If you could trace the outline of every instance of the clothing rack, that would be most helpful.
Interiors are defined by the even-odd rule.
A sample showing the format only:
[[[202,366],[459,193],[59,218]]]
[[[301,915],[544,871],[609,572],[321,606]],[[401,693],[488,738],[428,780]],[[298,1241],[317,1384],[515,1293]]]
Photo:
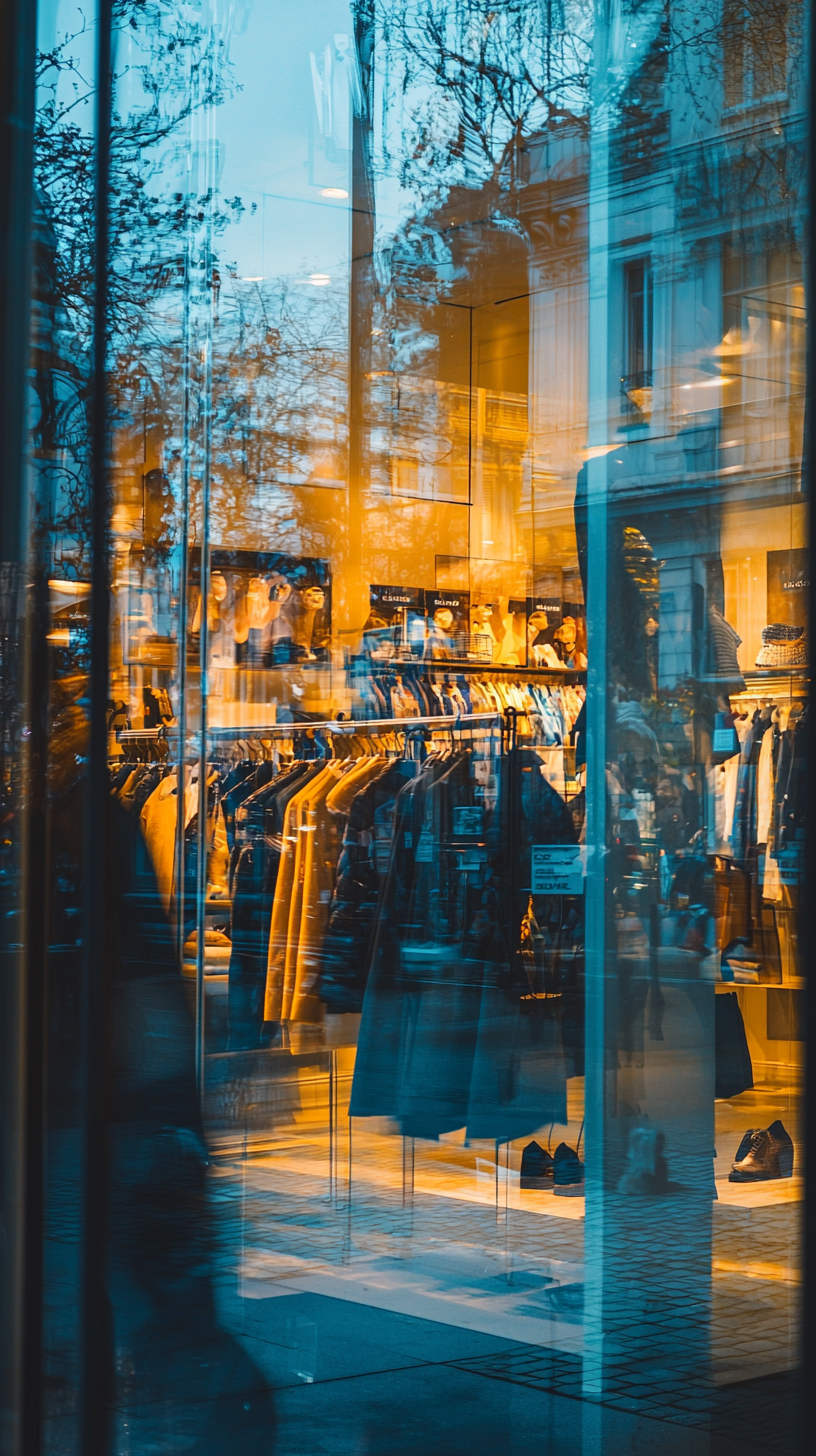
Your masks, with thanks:
[[[409,731],[419,727],[455,729],[466,726],[486,726],[501,718],[502,714],[498,711],[463,715],[450,714],[370,720],[337,719],[298,723],[276,723],[272,725],[244,725],[236,727],[225,725],[210,728],[209,733],[217,739],[264,737],[291,737],[294,733],[323,732],[343,736],[374,734],[380,732]]]
[[[116,738],[119,743],[156,742],[167,738],[167,730],[165,724],[153,728],[141,729],[123,729],[117,731]]]
[[[464,727],[481,726],[485,727],[502,719],[508,711],[520,715],[519,710],[509,709],[504,714],[497,711],[472,714],[451,714],[370,720],[338,719],[268,724],[212,725],[207,730],[208,737],[220,742],[232,739],[290,738],[296,734],[318,732],[350,736],[399,731],[408,732],[421,727],[457,730]],[[179,732],[174,726],[162,725],[151,729],[122,729],[117,734],[117,741],[121,743],[153,742],[173,739]]]
[[[440,672],[444,674],[460,676],[466,673],[474,675],[495,674],[514,675],[522,679],[542,680],[544,684],[557,686],[561,683],[585,685],[587,676],[587,668],[570,668],[565,665],[558,667],[504,663],[485,661],[453,659],[394,659],[364,660],[367,670],[380,674],[391,674],[401,675],[412,670]]]

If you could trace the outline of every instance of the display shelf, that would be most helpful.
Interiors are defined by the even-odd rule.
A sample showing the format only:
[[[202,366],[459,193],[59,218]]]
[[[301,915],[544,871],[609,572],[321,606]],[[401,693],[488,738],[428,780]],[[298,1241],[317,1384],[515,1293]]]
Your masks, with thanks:
[[[724,1206],[740,1207],[747,1209],[799,1202],[804,1198],[804,1178],[795,1175],[789,1178],[780,1178],[764,1180],[748,1183],[731,1183],[727,1177],[716,1177],[717,1201]],[[753,1277],[762,1277],[755,1273]]]
[[[770,985],[779,988],[782,983],[777,982],[744,981],[730,980],[723,980],[715,983],[715,993],[719,992],[732,991],[739,989],[766,989]]]
[[[715,991],[723,991],[739,989],[748,989],[803,990],[806,985],[806,978],[800,976],[789,978],[783,981],[729,981],[723,980],[715,983]]]
[[[809,685],[809,669],[806,665],[793,668],[780,668],[756,669],[744,672],[745,689],[729,695],[732,699],[747,695],[753,695],[775,686],[789,684],[792,692],[794,686],[804,690]]]

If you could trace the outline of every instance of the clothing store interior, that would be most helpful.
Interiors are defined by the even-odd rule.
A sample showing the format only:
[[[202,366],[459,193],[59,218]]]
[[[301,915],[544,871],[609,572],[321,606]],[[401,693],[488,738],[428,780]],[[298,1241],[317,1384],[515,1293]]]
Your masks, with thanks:
[[[419,144],[396,172],[399,88],[378,51],[378,121],[356,101],[345,17],[321,50],[303,18],[285,41],[255,11],[234,42],[246,82],[217,101],[217,147],[191,121],[190,184],[169,171],[150,185],[213,197],[186,228],[187,272],[161,274],[113,374],[107,758],[111,812],[146,853],[125,896],[157,897],[167,956],[181,966],[207,1150],[207,1177],[230,1228],[244,1339],[271,1384],[295,1388],[330,1378],[315,1301],[468,1331],[484,1374],[694,1427],[726,1407],[736,1421],[745,1382],[782,1380],[797,1364],[804,1065],[804,976],[797,920],[803,861],[809,574],[807,509],[801,481],[804,300],[798,233],[769,225],[750,236],[656,205],[661,182],[630,171],[608,192],[602,246],[594,240],[586,133],[567,120],[526,143],[509,224],[496,177],[430,188]],[[48,647],[53,738],[69,747],[83,695],[90,585],[67,530],[50,559]],[[55,959],[49,1032],[56,1101],[69,1091],[73,1004]],[[53,914],[67,946],[77,889],[61,874]],[[589,283],[589,256],[604,258],[603,310]],[[128,1046],[124,992],[114,1040]],[[283,61],[305,84],[292,101]]]
[[[467,329],[449,301],[404,305],[436,341],[433,378],[365,369],[356,405],[299,440],[301,480],[258,487],[237,457],[212,472],[203,544],[176,539],[166,420],[149,417],[119,441],[109,739],[110,793],[140,825],[182,961],[214,1166],[313,1206],[410,1213],[421,1200],[441,1248],[454,1248],[457,1205],[474,1206],[496,1223],[488,1275],[511,1283],[500,1314],[479,1309],[477,1329],[580,1353],[586,1138],[585,1098],[588,654],[588,467],[568,430],[531,397],[531,370],[547,388],[528,301],[499,302],[526,291],[512,240],[467,217],[462,224]],[[617,1194],[671,1194],[685,1183],[713,1207],[708,1281],[718,1275],[707,1356],[718,1380],[732,1382],[787,1369],[793,1354],[802,1046],[797,908],[803,814],[802,736],[805,719],[807,556],[803,505],[788,496],[746,506],[739,492],[695,511],[668,488],[657,506],[631,490],[647,447],[635,437],[610,457],[605,710],[605,901],[610,1007],[605,1036],[616,1066]],[[240,1271],[248,1291],[297,1289],[303,1254],[294,1237],[283,1254],[255,1247]],[[388,1308],[439,1318],[439,1287],[426,1262],[375,1296]],[[467,1323],[480,1283],[466,1259],[455,1276],[445,1270],[446,1321]],[[521,1304],[506,1261],[513,1238],[537,1297]],[[388,306],[365,279],[359,284],[375,341]],[[767,1342],[736,1353],[735,1330],[745,1320],[763,1321]],[[340,436],[361,476],[340,490]],[[330,1258],[312,1287],[340,1289]],[[361,1228],[367,1270],[383,1253]]]

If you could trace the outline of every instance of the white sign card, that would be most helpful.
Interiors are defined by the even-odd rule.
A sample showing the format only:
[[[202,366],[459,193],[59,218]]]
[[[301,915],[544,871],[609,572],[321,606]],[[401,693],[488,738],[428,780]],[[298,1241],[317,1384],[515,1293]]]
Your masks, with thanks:
[[[532,845],[531,894],[559,894],[576,895],[584,893],[584,867],[582,845],[567,844],[563,845]]]

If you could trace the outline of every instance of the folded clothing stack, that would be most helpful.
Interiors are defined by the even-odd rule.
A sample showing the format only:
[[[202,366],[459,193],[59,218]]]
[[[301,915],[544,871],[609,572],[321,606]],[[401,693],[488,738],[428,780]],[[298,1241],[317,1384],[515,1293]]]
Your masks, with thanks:
[[[762,646],[756,660],[756,667],[782,667],[807,665],[807,632],[802,627],[776,623],[762,629]]]

